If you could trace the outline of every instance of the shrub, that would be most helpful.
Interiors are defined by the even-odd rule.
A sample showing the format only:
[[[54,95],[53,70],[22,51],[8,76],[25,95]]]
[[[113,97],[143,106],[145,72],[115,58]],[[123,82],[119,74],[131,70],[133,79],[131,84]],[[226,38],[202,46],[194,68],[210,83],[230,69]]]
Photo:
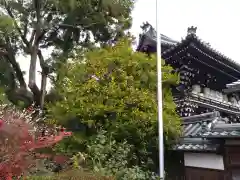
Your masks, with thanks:
[[[33,176],[26,178],[26,180],[115,180],[115,178],[106,176],[104,176],[94,173],[92,173],[81,170],[80,170],[73,169],[68,171],[60,173],[54,176],[42,177],[44,176],[37,177],[36,175],[35,177]]]
[[[87,150],[88,155],[87,160],[89,167],[92,167],[93,171],[105,175],[114,175],[117,180],[145,180],[149,179],[153,180],[157,178],[156,174],[138,166],[132,166],[129,160],[135,157],[136,155],[133,150],[133,146],[129,144],[125,141],[121,142],[116,142],[112,136],[105,131],[100,131],[100,133],[89,142]]]
[[[36,111],[31,107],[22,111],[13,106],[0,105],[0,163],[0,174],[1,178],[5,178],[9,180],[13,177],[18,177],[22,175],[27,173],[30,169],[36,165],[36,160],[44,158],[48,158],[52,156],[41,154],[36,151],[37,150],[51,146],[63,139],[63,137],[71,135],[71,133],[63,131],[65,129],[56,129],[47,127],[43,122],[41,125],[40,120],[36,115]]]

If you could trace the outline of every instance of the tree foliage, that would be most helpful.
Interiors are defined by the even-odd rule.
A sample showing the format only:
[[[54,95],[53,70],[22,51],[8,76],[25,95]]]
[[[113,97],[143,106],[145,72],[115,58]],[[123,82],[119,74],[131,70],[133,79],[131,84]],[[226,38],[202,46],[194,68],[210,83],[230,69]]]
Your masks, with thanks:
[[[55,56],[63,55],[65,61],[71,52],[75,49],[89,48],[97,43],[102,45],[114,42],[123,35],[125,30],[129,29],[131,25],[131,19],[130,15],[133,5],[133,0],[123,0],[119,1],[111,0],[24,0],[2,0],[0,3],[0,56],[1,62],[0,75],[1,85],[6,88],[6,92],[12,102],[16,104],[18,100],[24,101],[28,106],[34,100],[36,104],[43,106],[44,100],[46,93],[46,85],[47,79],[58,66]],[[24,74],[17,61],[18,54],[30,56],[29,77],[29,83],[25,82]],[[36,82],[36,73],[37,60],[41,68],[41,88],[37,87]],[[52,58],[45,58],[42,52],[45,50],[52,52]],[[31,91],[27,91],[27,84]],[[48,48],[54,48],[53,52]]]
[[[157,82],[156,69],[156,56],[149,57],[142,53],[137,52],[133,52],[130,41],[125,39],[120,41],[114,46],[109,46],[105,48],[99,48],[87,53],[85,57],[77,57],[65,65],[61,72],[61,76],[55,87],[62,99],[48,106],[49,118],[57,120],[57,123],[63,124],[67,127],[86,134],[91,135],[95,134],[99,129],[103,128],[112,134],[115,139],[120,142],[124,139],[131,145],[133,145],[136,156],[132,156],[129,160],[133,164],[137,164],[143,166],[155,166],[153,162],[157,159],[157,140],[158,136],[157,119],[157,103],[156,86]],[[179,118],[175,110],[175,106],[171,92],[171,86],[176,84],[178,80],[178,76],[172,72],[172,68],[162,63],[163,80],[163,114],[165,138],[167,143],[179,133]]]

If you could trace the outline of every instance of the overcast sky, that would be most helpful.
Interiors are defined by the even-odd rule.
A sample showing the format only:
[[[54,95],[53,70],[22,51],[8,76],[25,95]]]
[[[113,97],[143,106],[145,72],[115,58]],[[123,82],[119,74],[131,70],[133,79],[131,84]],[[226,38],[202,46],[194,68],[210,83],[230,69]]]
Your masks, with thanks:
[[[240,49],[239,45],[240,39],[240,11],[239,0],[158,0],[161,4],[160,14],[161,22],[161,33],[175,40],[180,40],[186,36],[188,27],[193,26],[197,26],[197,35],[203,40],[210,43],[213,48],[223,53],[227,56],[240,63]],[[132,34],[138,38],[139,33],[141,33],[141,27],[142,23],[148,21],[154,27],[156,27],[156,0],[137,0],[135,7],[132,13],[133,21],[133,25],[131,30]],[[29,60],[25,60],[21,59],[21,67],[28,72],[29,64]],[[37,77],[38,85],[40,85],[40,77]],[[38,64],[38,70],[40,69]],[[26,77],[27,81],[28,77]]]
[[[240,48],[239,44],[240,40],[240,1],[238,0],[158,0],[161,4],[160,12],[161,24],[161,33],[175,40],[180,40],[186,36],[188,27],[193,26],[197,26],[197,35],[201,39],[205,41],[210,43],[213,48],[221,52],[227,56],[240,63]],[[156,0],[137,0],[133,14],[132,12],[133,20],[132,32],[136,37],[141,31],[140,26],[144,21],[148,21],[154,27],[156,27]]]

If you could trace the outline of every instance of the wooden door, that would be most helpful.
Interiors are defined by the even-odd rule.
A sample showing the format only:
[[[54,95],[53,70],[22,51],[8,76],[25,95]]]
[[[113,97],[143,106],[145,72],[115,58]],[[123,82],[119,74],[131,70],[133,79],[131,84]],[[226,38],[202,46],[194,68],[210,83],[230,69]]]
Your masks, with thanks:
[[[228,173],[229,177],[227,180],[239,180],[240,178],[240,150],[240,146],[230,146],[225,148],[225,160],[226,172]]]
[[[185,169],[185,174],[186,180],[224,180],[224,176],[222,175],[224,175],[223,171],[214,170],[201,168],[187,167]]]

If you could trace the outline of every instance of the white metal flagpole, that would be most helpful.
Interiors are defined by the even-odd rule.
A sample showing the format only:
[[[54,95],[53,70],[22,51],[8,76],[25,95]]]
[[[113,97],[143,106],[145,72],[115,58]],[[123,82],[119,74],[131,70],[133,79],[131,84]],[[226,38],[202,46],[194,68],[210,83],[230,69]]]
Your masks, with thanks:
[[[163,112],[162,103],[163,105],[162,98],[162,79],[161,60],[161,43],[160,22],[160,0],[156,0],[156,22],[157,40],[157,88],[158,106],[158,125],[159,143],[159,175],[161,180],[164,180],[164,150],[163,125]]]

